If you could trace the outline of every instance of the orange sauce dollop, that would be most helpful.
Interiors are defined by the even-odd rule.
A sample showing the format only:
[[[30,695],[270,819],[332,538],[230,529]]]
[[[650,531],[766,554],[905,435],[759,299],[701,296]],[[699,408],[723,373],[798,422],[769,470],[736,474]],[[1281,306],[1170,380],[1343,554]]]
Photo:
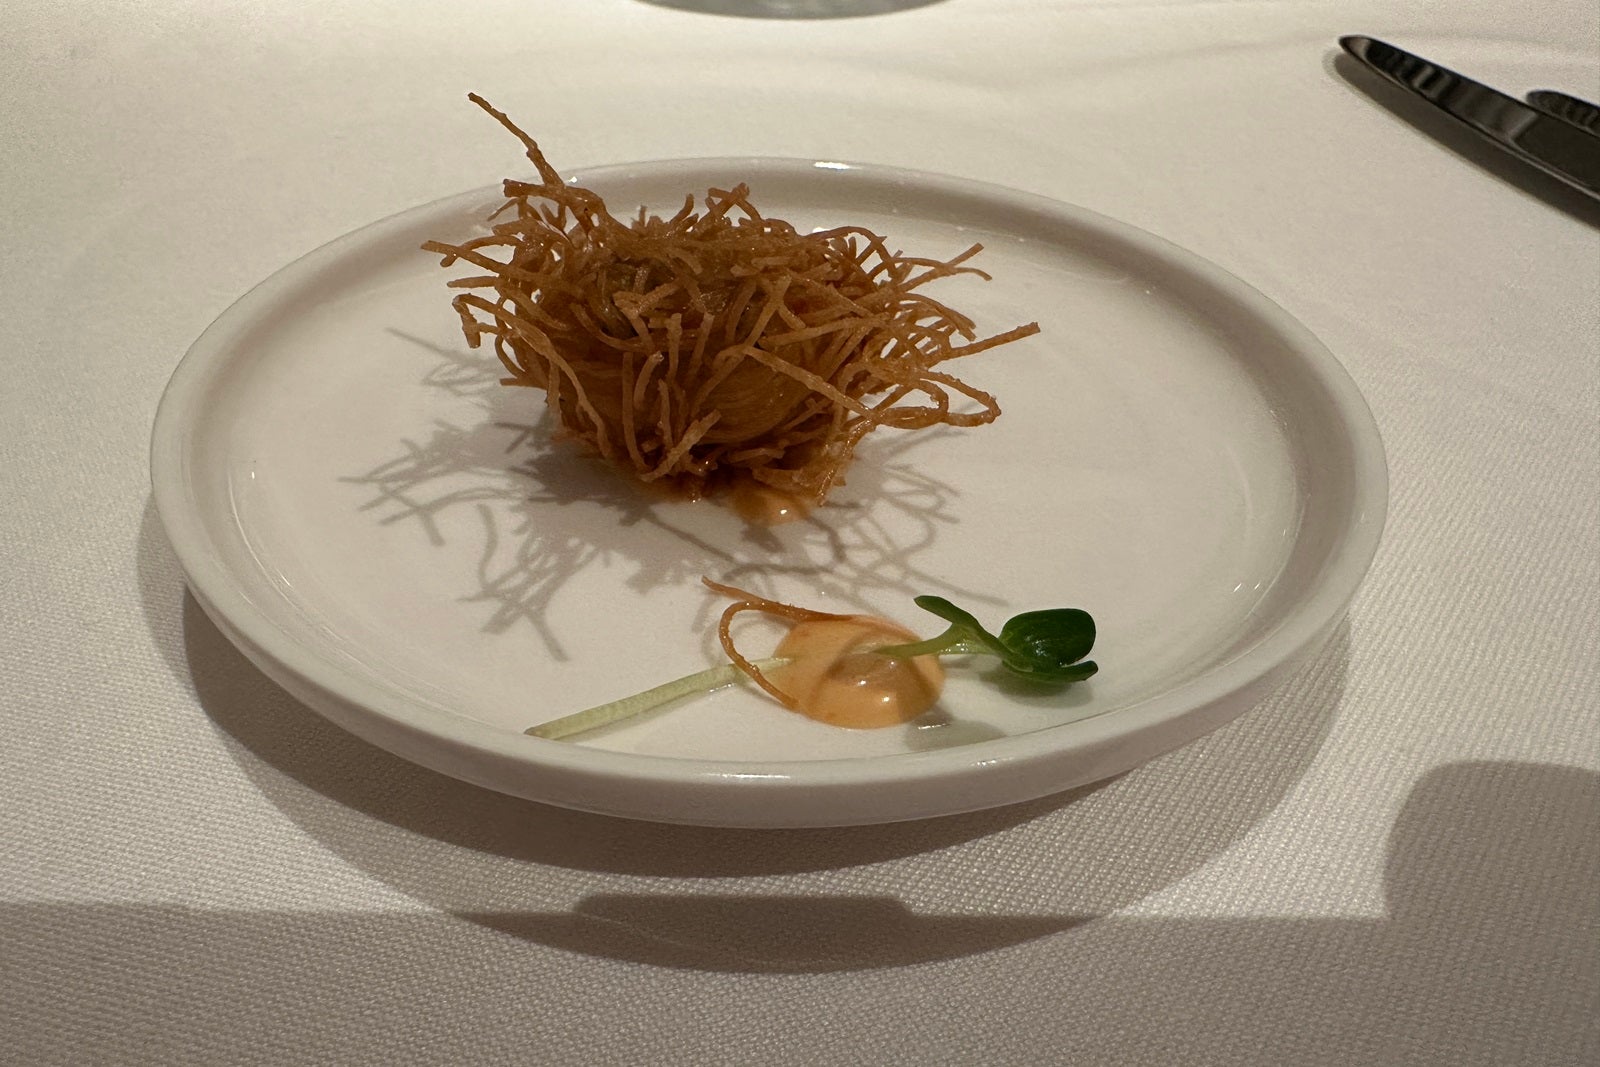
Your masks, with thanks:
[[[805,518],[811,511],[811,504],[800,497],[772,487],[750,482],[737,484],[730,492],[730,503],[734,511],[747,522],[759,526],[768,527],[786,524]]]
[[[765,672],[772,683],[794,702],[795,709],[811,718],[836,726],[859,729],[892,726],[912,720],[929,709],[940,696],[945,676],[937,656],[900,657],[880,655],[870,649],[919,640],[916,634],[890,621],[869,616],[844,616],[798,622],[778,645],[774,654],[790,661]]]

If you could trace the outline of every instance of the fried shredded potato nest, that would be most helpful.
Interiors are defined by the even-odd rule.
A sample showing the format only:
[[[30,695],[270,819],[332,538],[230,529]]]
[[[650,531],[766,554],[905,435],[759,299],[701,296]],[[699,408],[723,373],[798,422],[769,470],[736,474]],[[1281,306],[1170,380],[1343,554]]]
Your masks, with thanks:
[[[459,244],[428,242],[423,249],[482,271],[449,281],[467,342],[476,349],[487,334],[505,370],[504,384],[542,389],[565,438],[576,439],[637,478],[691,498],[754,486],[814,507],[841,479],[863,437],[882,426],[903,429],[987,424],[1001,413],[994,397],[953,377],[944,364],[1038,332],[1036,322],[979,339],[969,318],[924,292],[930,282],[964,273],[989,277],[968,264],[980,244],[944,261],[891,252],[883,236],[854,225],[807,233],[756,210],[745,184],[707,191],[702,211],[691,194],[669,219],[639,211],[628,223],[612,216],[598,193],[564,182],[531,138],[475,93],[471,99],[521,140],[539,180],[504,180],[505,205],[491,218],[492,231]]]

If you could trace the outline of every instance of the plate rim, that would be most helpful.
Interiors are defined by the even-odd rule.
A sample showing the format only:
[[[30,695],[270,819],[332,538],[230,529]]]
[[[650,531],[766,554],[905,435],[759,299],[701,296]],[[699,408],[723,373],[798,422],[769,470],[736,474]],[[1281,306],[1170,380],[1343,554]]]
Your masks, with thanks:
[[[437,712],[336,664],[293,639],[236,587],[197,514],[186,507],[185,429],[202,386],[230,360],[233,344],[300,277],[359,249],[381,231],[502,199],[499,184],[452,194],[372,221],[293,259],[233,301],[191,344],[162,392],[150,436],[150,469],[156,511],[196,600],[232,643],[274,681],[340,727],[407,759],[462,779],[543,803],[650,820],[725,826],[827,826],[929,817],[1018,802],[1081,785],[1129,767],[1111,767],[1155,727],[1169,724],[1172,733],[1128,766],[1189,742],[1253,706],[1317,649],[1341,621],[1375,557],[1387,513],[1388,474],[1382,439],[1372,411],[1347,370],[1309,329],[1263,293],[1214,262],[1143,229],[1066,201],[987,181],[878,164],[782,157],[733,156],[641,161],[581,169],[573,178],[593,185],[647,174],[666,180],[680,174],[779,172],[809,173],[820,180],[899,184],[989,200],[1066,220],[1131,248],[1143,258],[1196,277],[1287,342],[1329,397],[1351,450],[1355,499],[1317,586],[1246,651],[1170,690],[1101,715],[966,746],[884,756],[787,761],[734,761],[618,752],[523,736],[461,715],[441,722]],[[943,782],[967,787],[933,804],[926,796],[929,785]],[[846,802],[864,790],[883,791],[870,812]],[[1004,775],[990,768],[1009,768],[1018,787],[995,788]],[[588,794],[612,790],[612,803]],[[1064,767],[1077,756],[1082,761],[1074,774]]]

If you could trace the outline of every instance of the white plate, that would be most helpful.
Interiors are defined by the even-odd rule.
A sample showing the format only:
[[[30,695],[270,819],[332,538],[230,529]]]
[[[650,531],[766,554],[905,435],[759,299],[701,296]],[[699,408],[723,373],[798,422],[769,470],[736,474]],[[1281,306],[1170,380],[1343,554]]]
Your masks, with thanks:
[[[493,354],[465,349],[437,260],[417,246],[476,233],[500,198],[491,188],[421,207],[346,236],[280,271],[234,305],[198,340],[175,373],[156,419],[151,466],[157,507],[198,600],[227,635],[270,677],[337,724],[405,758],[484,786],[552,804],[653,820],[744,826],[844,825],[932,816],[1028,799],[1118,773],[1220,725],[1263,697],[1326,638],[1341,618],[1379,541],[1387,492],[1381,444],[1365,402],[1329,352],[1277,306],[1219,269],[1155,237],[1054,200],[951,178],[850,164],[736,158],[618,166],[578,175],[623,215],[639,204],[674,211],[685,193],[746,179],[760,208],[802,226],[869,225],[911,254],[945,257],[980,239],[992,281],[949,279],[936,292],[992,332],[1037,319],[1043,334],[955,364],[962,378],[999,396],[1002,419],[975,430],[873,434],[832,502],[807,522],[755,534],[719,505],[651,501],[569,446],[548,445],[539,394],[499,387]],[[959,668],[931,720],[865,733],[820,726],[739,686],[574,743],[526,738],[523,728],[714,663],[717,604],[698,582],[704,574],[812,606],[890,615],[930,635],[943,626],[910,603],[916,593],[944,594],[992,623],[1034,607],[1083,606],[1099,621],[1098,677],[1055,697],[1009,692]]]

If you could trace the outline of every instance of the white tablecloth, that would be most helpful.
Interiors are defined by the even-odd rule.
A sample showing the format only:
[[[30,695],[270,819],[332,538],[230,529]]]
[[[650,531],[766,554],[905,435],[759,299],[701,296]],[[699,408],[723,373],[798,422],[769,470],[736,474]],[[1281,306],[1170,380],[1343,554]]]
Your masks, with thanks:
[[[1382,37],[1509,88],[1600,93],[1600,8],[1591,0],[1255,0],[880,0],[867,18],[738,17],[731,10],[827,14],[847,1],[275,0],[104,4],[10,0],[0,12],[0,368],[0,1059],[17,1063],[1080,1063],[1579,1064],[1600,1057],[1600,207],[1449,137],[1443,145],[1376,102],[1335,47],[1341,32]],[[1306,323],[1346,365],[1377,413],[1393,470],[1390,526],[1370,577],[1336,641],[1286,689],[1217,734],[1099,787],[990,813],[869,829],[762,832],[672,828],[573,814],[490,794],[407,764],[337,731],[256,673],[189,599],[150,502],[146,444],[159,392],[188,344],[232,299],[290,259],[374,218],[522,170],[514,143],[489,131],[462,98],[472,88],[511,111],[568,167],[636,159],[753,154],[859,160],[956,173],[1049,194],[1151,230],[1233,270]]]

